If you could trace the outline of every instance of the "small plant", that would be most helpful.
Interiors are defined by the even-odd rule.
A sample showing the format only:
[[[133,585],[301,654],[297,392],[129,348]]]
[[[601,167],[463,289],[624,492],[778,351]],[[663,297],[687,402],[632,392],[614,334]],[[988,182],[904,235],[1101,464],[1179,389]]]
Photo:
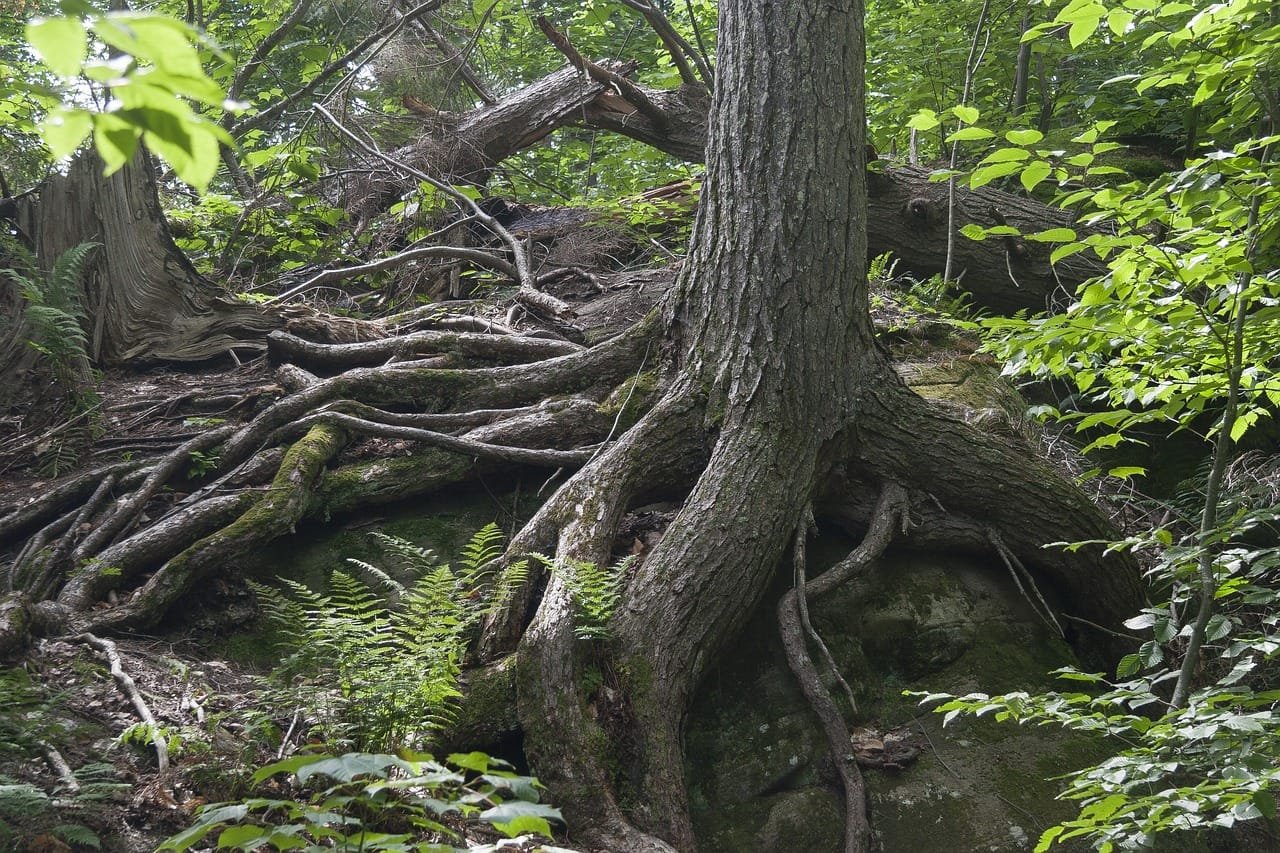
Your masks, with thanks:
[[[526,848],[532,834],[550,837],[552,821],[562,822],[559,810],[538,802],[540,785],[535,778],[514,774],[506,762],[475,752],[451,755],[444,764],[427,757],[402,758],[386,754],[352,753],[336,756],[320,754],[298,755],[262,768],[253,775],[254,785],[271,784],[292,797],[254,799],[203,806],[194,826],[166,840],[158,850],[180,853],[194,848],[217,830],[217,849],[258,850],[329,849],[344,851],[467,851],[481,853],[510,848],[477,840],[474,836],[495,831]]]
[[[575,560],[554,559],[541,555],[534,555],[536,559],[561,576],[572,597],[576,613],[575,635],[581,639],[600,639],[608,636],[608,624],[621,597],[622,583],[627,571],[635,561],[634,555],[622,558],[609,568],[602,568],[591,562]]]
[[[217,469],[220,455],[216,452],[194,450],[190,453],[187,477],[191,480],[196,480]]]
[[[351,573],[334,571],[327,594],[319,594],[297,582],[285,581],[288,592],[255,585],[267,617],[274,626],[288,654],[273,676],[284,683],[273,704],[302,709],[314,736],[348,747],[387,750],[417,747],[450,719],[451,703],[460,695],[456,684],[466,635],[525,575],[525,563],[510,565],[500,578],[489,583],[488,567],[502,552],[502,534],[492,523],[474,535],[455,566],[439,563],[433,553],[397,537],[375,534],[400,565],[397,574],[413,578],[404,584],[383,569],[363,561],[350,561],[364,580]]]
[[[100,244],[82,243],[61,253],[47,277],[39,276],[33,262],[25,273],[10,269],[3,270],[19,288],[24,300],[24,316],[30,327],[29,345],[48,358],[59,381],[73,385],[83,378],[81,372],[87,364],[87,338],[83,326],[87,318],[80,300],[80,279],[92,253]]]
[[[66,421],[37,447],[42,476],[58,476],[76,464],[86,447],[99,433],[99,397],[93,388],[94,376],[88,353],[87,316],[81,303],[80,290],[81,278],[97,243],[83,243],[61,253],[47,277],[40,275],[33,258],[16,243],[9,243],[10,254],[20,260],[25,270],[7,269],[2,271],[17,285],[24,301],[22,317],[27,327],[27,344],[42,355],[45,364],[66,403]]]

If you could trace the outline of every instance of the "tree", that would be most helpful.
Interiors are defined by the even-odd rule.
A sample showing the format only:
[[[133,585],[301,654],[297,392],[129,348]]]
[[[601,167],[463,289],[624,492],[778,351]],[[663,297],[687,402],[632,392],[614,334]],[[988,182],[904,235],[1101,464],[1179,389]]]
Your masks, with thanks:
[[[238,554],[287,531],[298,519],[455,482],[473,473],[470,455],[497,464],[582,465],[513,540],[507,554],[554,553],[556,570],[530,573],[507,604],[485,627],[476,654],[489,662],[514,654],[515,689],[529,757],[586,838],[613,851],[693,849],[680,753],[683,716],[700,677],[757,606],[789,548],[798,559],[812,519],[835,509],[866,524],[867,538],[835,571],[797,589],[781,606],[793,663],[828,731],[846,790],[847,851],[868,849],[864,794],[836,708],[816,676],[793,617],[800,600],[859,570],[908,525],[912,541],[999,552],[1026,564],[1037,587],[1086,620],[1112,630],[1139,602],[1137,575],[1126,558],[1087,548],[1068,554],[1041,551],[1048,540],[1106,538],[1110,523],[1082,494],[1023,448],[999,441],[938,412],[905,388],[875,341],[867,311],[862,4],[728,0],[721,7],[719,62],[711,111],[706,185],[687,263],[661,312],[596,347],[434,330],[418,332],[413,346],[457,353],[455,360],[341,370],[328,378],[289,374],[296,390],[243,426],[214,428],[155,462],[123,462],[72,481],[0,521],[0,537],[36,532],[10,571],[9,584],[44,599],[31,609],[47,630],[122,629],[154,622],[185,590]],[[658,491],[683,497],[683,510],[627,583],[605,642],[584,645],[575,635],[575,606],[565,567],[579,561],[606,565],[619,522],[627,509]],[[161,521],[125,536],[150,498],[197,451],[221,448],[215,481],[254,487],[225,494],[203,487]],[[468,455],[460,459],[437,449],[412,458],[401,471],[328,467],[350,435],[395,434]],[[629,399],[645,373],[655,389],[636,424],[595,452],[580,446],[610,436],[596,403],[610,392]],[[610,691],[588,695],[582,675],[589,665],[611,674]],[[1090,631],[1075,638],[1084,651],[1113,652],[1111,634]],[[93,608],[113,588],[130,592],[117,606]],[[460,438],[434,430],[476,424]]]

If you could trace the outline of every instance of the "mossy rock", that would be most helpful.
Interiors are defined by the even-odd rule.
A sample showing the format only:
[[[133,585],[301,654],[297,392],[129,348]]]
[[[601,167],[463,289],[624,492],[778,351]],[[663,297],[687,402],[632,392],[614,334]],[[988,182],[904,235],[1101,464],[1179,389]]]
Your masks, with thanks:
[[[1060,783],[1045,780],[1101,756],[1103,746],[1082,737],[1051,730],[998,726],[983,719],[946,728],[901,691],[1040,690],[1052,686],[1051,670],[1072,662],[1071,653],[1012,586],[1001,563],[953,555],[898,553],[889,555],[858,581],[811,605],[814,623],[855,691],[860,708],[854,722],[882,729],[909,727],[928,745],[918,760],[901,770],[865,769],[872,823],[882,849],[890,853],[942,849],[1002,851],[1031,850],[1044,828],[1073,815],[1072,806],[1055,800]],[[780,647],[772,604],[790,579],[784,579],[719,668],[710,674],[692,710],[686,739],[691,806],[702,851],[774,850],[839,851],[844,828],[838,785],[818,723],[793,680]],[[775,829],[800,825],[798,846],[775,846]]]
[[[942,407],[966,422],[988,431],[1021,436],[1027,435],[1026,402],[1019,393],[999,372],[995,366],[976,360],[961,358],[947,361],[906,361],[895,364],[899,376],[916,393]]]

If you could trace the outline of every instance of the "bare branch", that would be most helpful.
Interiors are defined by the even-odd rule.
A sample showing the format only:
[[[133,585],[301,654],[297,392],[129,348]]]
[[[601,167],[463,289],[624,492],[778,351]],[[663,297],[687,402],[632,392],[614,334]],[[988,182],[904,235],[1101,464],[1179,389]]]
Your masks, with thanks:
[[[510,250],[520,289],[516,296],[516,300],[557,317],[567,316],[572,312],[565,303],[537,289],[535,276],[532,272],[527,249],[503,225],[481,208],[475,200],[452,186],[381,151],[370,143],[362,139],[341,123],[321,105],[315,104],[312,108],[326,118],[334,128],[364,151],[415,178],[429,184],[452,199],[501,240]]]
[[[589,449],[568,451],[533,449],[495,445],[423,429],[379,423],[333,411],[325,411],[304,417],[282,429],[273,440],[279,440],[320,423],[331,424],[352,432],[408,440],[476,457],[503,462],[551,467],[579,467],[591,459],[593,451]]]
[[[167,742],[155,719],[133,680],[123,668],[116,646],[112,641],[101,638],[87,632],[79,635],[78,639],[100,652],[109,664],[110,671],[120,690],[130,702],[139,718],[148,728],[148,732],[157,754],[158,771],[162,774],[167,772],[169,765]]]
[[[619,0],[622,4],[639,12],[646,20],[662,42],[677,68],[684,83],[689,85],[704,86],[710,90],[712,83],[712,73],[696,50],[678,33],[662,11],[653,3],[640,0]],[[695,73],[689,62],[690,58],[699,65],[699,73]]]
[[[227,91],[228,98],[232,100],[238,99],[245,85],[260,68],[268,55],[293,29],[310,9],[313,0],[297,0],[293,8],[274,30],[260,43],[248,61],[237,72]]]
[[[292,106],[312,96],[326,82],[338,73],[347,70],[351,62],[380,41],[389,40],[412,20],[441,6],[445,0],[428,0],[409,11],[392,23],[376,31],[364,39],[349,51],[328,64],[302,88],[285,97],[266,109],[230,126],[228,130],[233,136],[240,136],[251,130],[260,128],[272,122]]]
[[[544,16],[538,16],[535,20],[538,26],[551,43],[566,57],[573,66],[599,82],[613,85],[623,97],[651,121],[659,131],[663,131],[669,126],[669,119],[665,112],[650,100],[644,91],[630,80],[583,57],[564,34],[556,30]]]
[[[357,276],[397,267],[419,259],[438,257],[466,260],[506,276],[514,281],[518,281],[518,272],[512,264],[483,250],[449,246],[431,246],[411,249],[367,263],[324,271],[294,287],[265,301],[264,304],[276,303],[316,287],[348,279]]]

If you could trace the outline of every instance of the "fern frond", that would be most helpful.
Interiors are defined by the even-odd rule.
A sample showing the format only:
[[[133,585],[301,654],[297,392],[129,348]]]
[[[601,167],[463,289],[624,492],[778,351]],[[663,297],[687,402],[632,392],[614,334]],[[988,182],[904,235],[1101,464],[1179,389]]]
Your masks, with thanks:
[[[485,611],[484,616],[493,614],[505,607],[517,590],[523,586],[528,580],[529,574],[529,559],[522,559],[507,565],[499,575],[490,596]]]
[[[101,245],[93,242],[86,242],[70,248],[63,252],[55,261],[46,282],[44,303],[74,316],[84,317],[84,312],[80,299],[80,281],[89,257]]]
[[[505,542],[505,537],[498,525],[492,522],[476,532],[462,549],[460,563],[460,574],[464,584],[470,587],[477,585],[479,578],[488,565],[501,556]]]
[[[97,834],[82,824],[60,824],[49,830],[50,834],[69,844],[92,848],[96,850],[101,848],[101,842]]]
[[[381,569],[367,562],[353,558],[348,558],[347,563],[359,569],[362,575],[373,580],[374,584],[382,587],[392,594],[397,600],[405,594],[406,588],[403,584],[393,578]]]
[[[418,575],[428,570],[436,565],[438,561],[437,555],[432,550],[420,547],[403,538],[381,533],[373,533],[374,537],[383,545],[385,549],[401,561],[404,567],[410,575]]]

